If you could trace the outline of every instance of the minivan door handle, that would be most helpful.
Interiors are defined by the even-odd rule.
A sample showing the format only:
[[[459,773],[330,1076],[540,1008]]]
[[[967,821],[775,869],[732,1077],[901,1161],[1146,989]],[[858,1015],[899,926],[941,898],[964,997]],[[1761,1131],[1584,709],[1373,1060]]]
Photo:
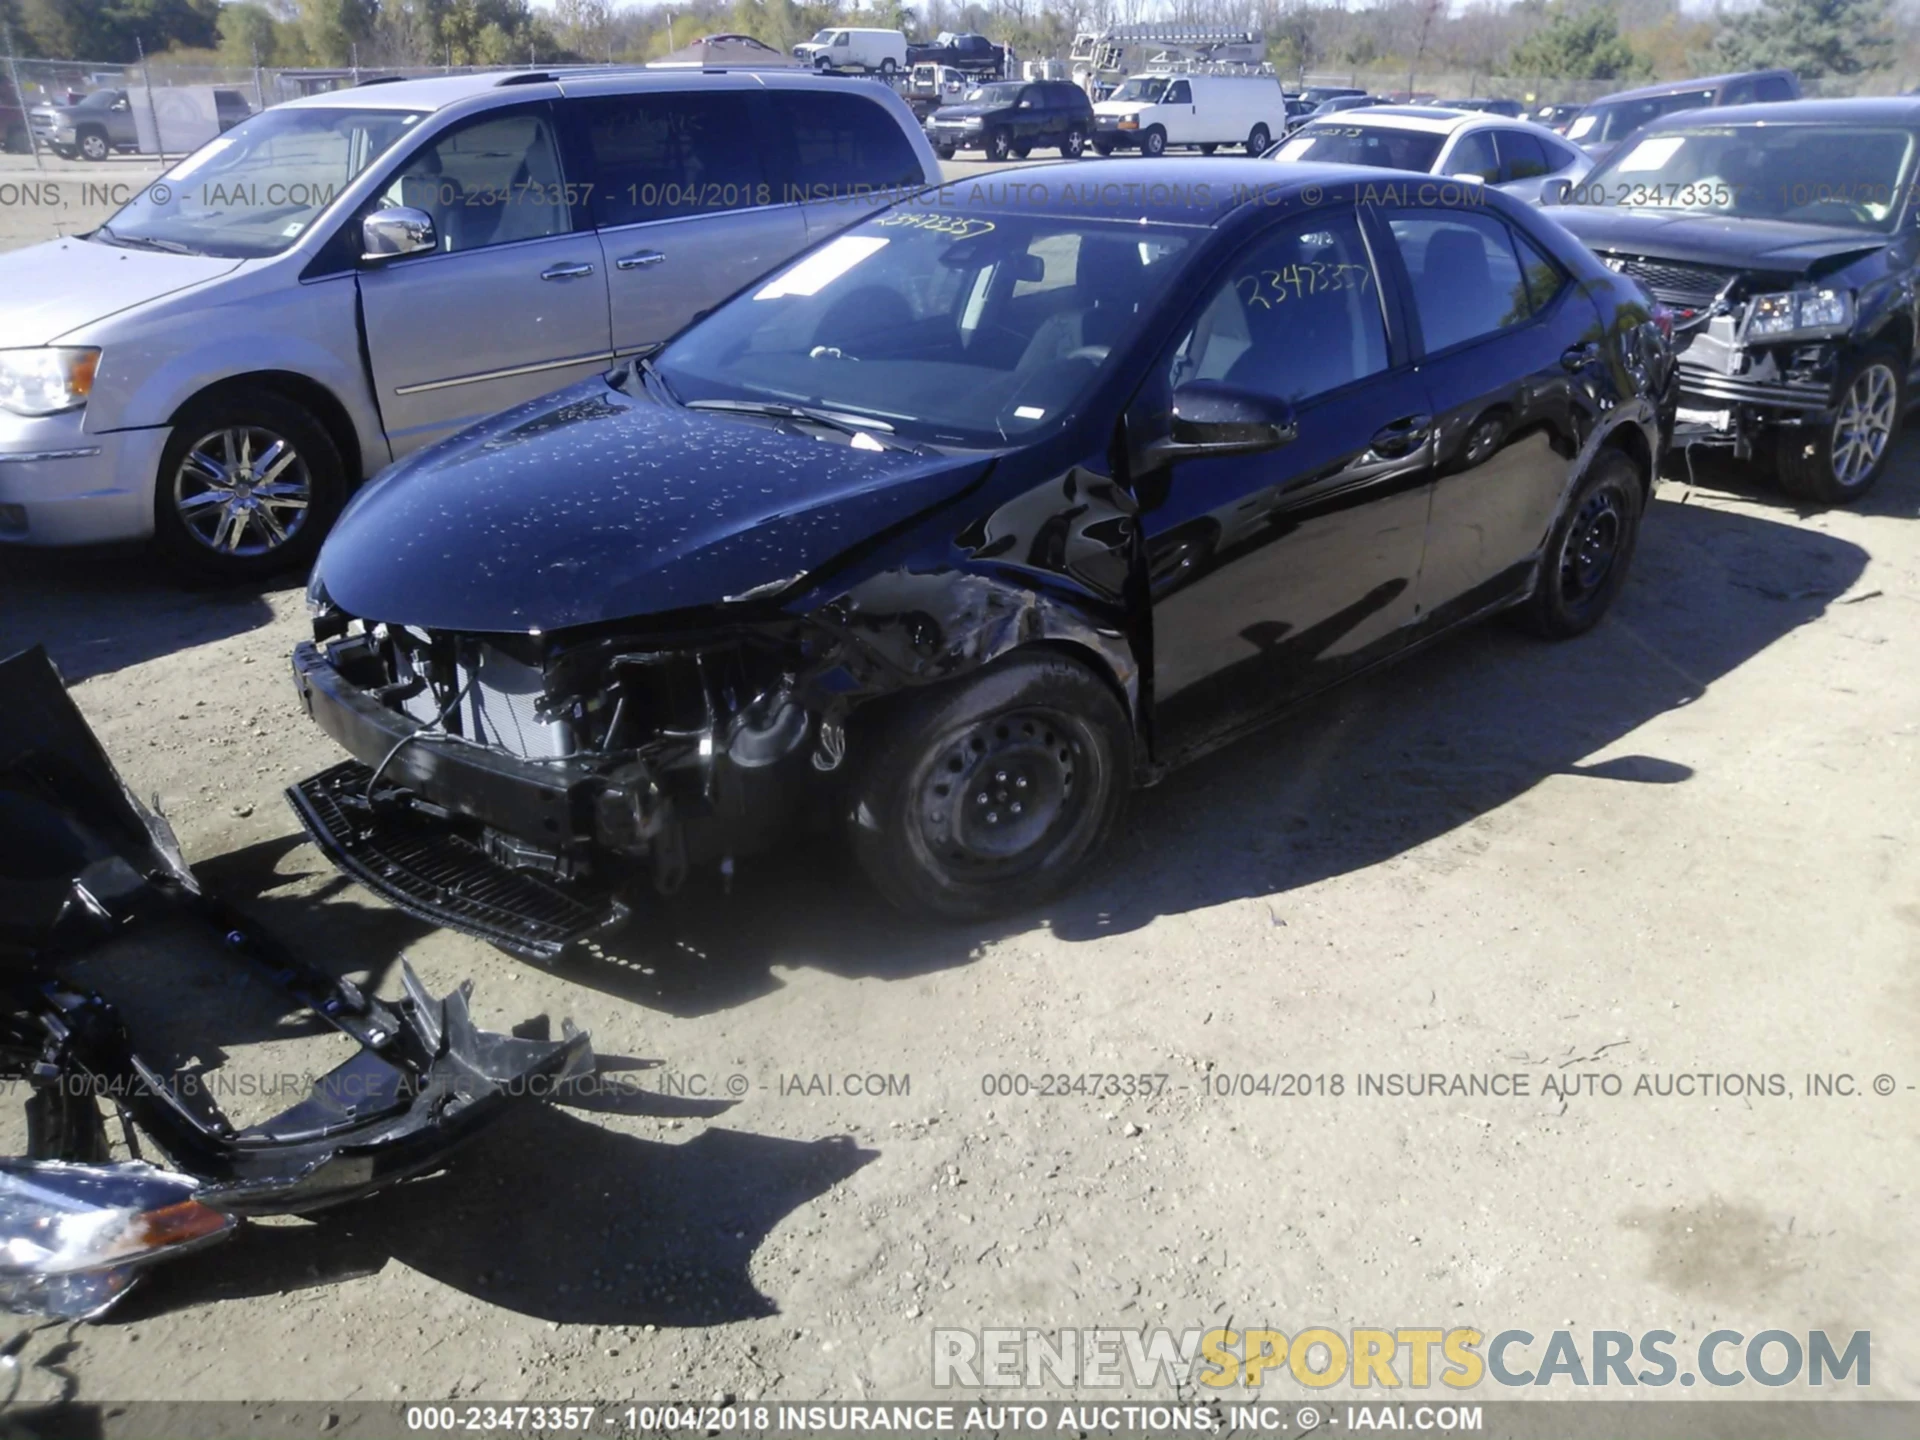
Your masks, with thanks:
[[[641,251],[615,260],[616,268],[623,271],[653,266],[663,263],[667,258],[663,253],[656,251]]]
[[[584,277],[592,274],[594,267],[589,263],[578,262],[555,265],[543,271],[540,278],[549,281]]]
[[[1433,422],[1430,414],[1414,414],[1392,422],[1375,433],[1370,443],[1370,449],[1379,456],[1393,458],[1407,455],[1425,443]]]

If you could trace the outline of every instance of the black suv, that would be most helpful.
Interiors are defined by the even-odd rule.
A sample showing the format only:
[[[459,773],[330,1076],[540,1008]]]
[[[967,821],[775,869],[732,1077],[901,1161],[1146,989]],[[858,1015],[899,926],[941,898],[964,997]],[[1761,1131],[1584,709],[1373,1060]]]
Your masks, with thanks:
[[[1063,157],[1080,157],[1095,127],[1092,106],[1085,93],[1071,83],[1058,81],[1028,82],[1008,81],[985,84],[969,92],[961,103],[942,106],[926,123],[927,136],[941,159],[951,159],[958,149],[981,148],[989,160],[1026,157],[1036,147],[1057,147]]]
[[[1739,457],[1771,459],[1784,488],[1804,500],[1843,504],[1864,494],[1882,473],[1907,404],[1920,310],[1920,203],[1912,157],[1920,152],[1920,98],[1859,98],[1724,108],[1673,116],[1648,126],[1580,183],[1560,186],[1553,215],[1615,270],[1635,278],[1674,311],[1680,392],[1676,442],[1729,445]]]

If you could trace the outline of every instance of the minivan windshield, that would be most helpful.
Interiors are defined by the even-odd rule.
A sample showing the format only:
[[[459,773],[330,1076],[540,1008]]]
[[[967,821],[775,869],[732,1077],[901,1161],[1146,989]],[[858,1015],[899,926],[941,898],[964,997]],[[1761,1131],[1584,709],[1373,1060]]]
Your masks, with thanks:
[[[1916,132],[1896,128],[1876,129],[1814,123],[1702,124],[1645,135],[1618,152],[1567,193],[1567,202],[1633,209],[1689,211],[1727,218],[1764,219],[1874,231],[1888,231],[1897,220],[1906,189],[1913,183]]]
[[[905,440],[971,447],[996,446],[1062,423],[1112,366],[1183,267],[1192,247],[1191,233],[1174,227],[997,212],[900,206],[844,232],[698,321],[655,357],[652,369],[676,402],[795,405],[871,420]]]
[[[1444,141],[1444,136],[1383,126],[1368,126],[1320,122],[1307,125],[1284,142],[1272,155],[1275,160],[1366,165],[1422,172],[1430,171]]]
[[[265,110],[211,141],[144,190],[87,238],[104,244],[242,259],[277,255],[300,238],[318,216],[365,168],[410,132],[426,112],[380,109],[285,107]]]
[[[1126,80],[1109,98],[1116,101],[1159,103],[1164,95],[1170,82],[1166,77],[1134,77]]]

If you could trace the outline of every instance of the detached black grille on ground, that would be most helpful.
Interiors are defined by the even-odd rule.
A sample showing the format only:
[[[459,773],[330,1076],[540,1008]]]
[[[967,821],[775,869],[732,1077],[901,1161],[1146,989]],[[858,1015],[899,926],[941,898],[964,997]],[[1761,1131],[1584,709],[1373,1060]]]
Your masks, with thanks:
[[[540,876],[503,866],[488,856],[477,843],[441,824],[428,824],[401,807],[371,812],[360,801],[372,775],[367,765],[350,760],[289,787],[286,796],[308,834],[333,863],[400,910],[431,923],[473,934],[523,958],[546,962],[557,958],[569,944],[619,923],[626,910],[613,896],[582,885],[560,886]]]

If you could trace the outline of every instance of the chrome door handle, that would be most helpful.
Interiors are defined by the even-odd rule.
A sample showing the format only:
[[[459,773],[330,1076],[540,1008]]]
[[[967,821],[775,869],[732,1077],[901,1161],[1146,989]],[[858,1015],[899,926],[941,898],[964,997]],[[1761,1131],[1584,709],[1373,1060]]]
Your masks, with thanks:
[[[549,281],[584,277],[593,273],[593,265],[581,262],[555,265],[541,272],[541,279]]]
[[[663,263],[667,257],[663,253],[656,251],[641,251],[616,260],[616,268],[623,271],[653,266]]]

